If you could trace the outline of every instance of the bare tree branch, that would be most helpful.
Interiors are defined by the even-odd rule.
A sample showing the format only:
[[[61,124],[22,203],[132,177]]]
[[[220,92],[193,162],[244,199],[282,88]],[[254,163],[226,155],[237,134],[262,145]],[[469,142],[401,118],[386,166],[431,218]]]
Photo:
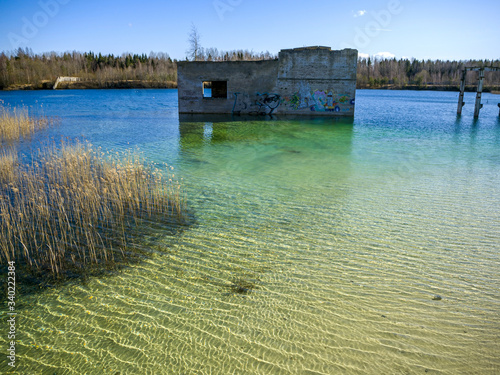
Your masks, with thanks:
[[[191,60],[195,61],[199,60],[202,54],[202,48],[200,42],[201,36],[198,31],[198,30],[194,24],[192,24],[191,29],[188,40],[189,46],[188,50],[186,52]]]

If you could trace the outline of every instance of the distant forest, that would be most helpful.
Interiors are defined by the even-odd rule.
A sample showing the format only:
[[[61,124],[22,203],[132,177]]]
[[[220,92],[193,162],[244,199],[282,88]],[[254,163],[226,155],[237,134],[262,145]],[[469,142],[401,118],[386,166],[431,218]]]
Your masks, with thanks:
[[[19,88],[52,88],[57,78],[61,76],[79,77],[83,82],[91,83],[90,87],[103,88],[112,87],[112,83],[123,81],[147,82],[150,87],[175,87],[177,78],[176,71],[176,63],[166,53],[150,53],[150,55],[124,54],[120,56],[96,54],[92,52],[86,53],[75,52],[59,54],[54,52],[39,54],[34,54],[27,50],[19,49],[16,54],[0,53],[0,88]]]
[[[84,53],[77,52],[33,54],[29,49],[20,49],[14,53],[0,53],[0,89],[29,89],[52,88],[58,76],[80,77],[80,82],[71,83],[71,87],[79,88],[136,87],[176,87],[177,75],[176,60],[172,60],[167,53],[134,54],[126,53],[120,56],[96,54],[92,52]],[[500,67],[500,60],[465,60],[457,61],[402,59],[382,59],[358,58],[357,88],[429,89],[457,90],[460,82],[461,69],[468,66],[493,66]],[[198,61],[274,60],[277,56],[267,52],[255,53],[247,50],[219,51],[215,47],[201,50],[197,57]],[[500,73],[486,73],[484,84],[486,90],[500,91]],[[477,81],[477,72],[468,72],[467,79],[468,88],[473,90]]]
[[[431,89],[458,90],[461,77],[461,73],[464,67],[500,67],[500,60],[462,60],[458,61],[403,59],[381,59],[359,58],[357,69],[357,88],[393,88],[402,89],[406,88],[419,89]],[[500,72],[486,72],[484,82],[485,91],[493,90],[500,91]],[[476,89],[478,77],[478,72],[471,71],[467,73],[466,83],[469,88]]]

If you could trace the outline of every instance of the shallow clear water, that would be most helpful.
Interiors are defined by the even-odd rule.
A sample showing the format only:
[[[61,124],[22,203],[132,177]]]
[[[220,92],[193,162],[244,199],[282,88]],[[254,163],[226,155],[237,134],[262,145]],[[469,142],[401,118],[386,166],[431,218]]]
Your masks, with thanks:
[[[176,90],[0,92],[5,103],[42,106],[45,115],[61,117],[60,126],[42,133],[40,137],[82,137],[105,149],[139,148],[149,159],[174,165],[178,176],[182,177],[196,224],[173,236],[169,230],[144,233],[145,242],[155,248],[150,258],[113,276],[92,279],[88,284],[75,283],[19,298],[17,361],[19,374],[424,374],[495,374],[500,372],[500,128],[497,105],[500,95],[484,94],[480,119],[472,120],[474,95],[467,93],[462,118],[455,117],[458,93],[358,90],[354,121],[259,119],[236,118],[232,121],[178,119]],[[251,287],[249,293],[237,293],[238,282]],[[0,345],[6,348],[6,337],[2,334]],[[9,369],[2,359],[0,371]]]

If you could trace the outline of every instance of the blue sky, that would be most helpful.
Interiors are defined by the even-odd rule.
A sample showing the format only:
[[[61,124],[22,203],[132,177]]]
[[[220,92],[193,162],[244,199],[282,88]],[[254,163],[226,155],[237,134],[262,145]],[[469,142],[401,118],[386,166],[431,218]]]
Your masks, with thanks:
[[[29,47],[35,52],[93,51],[108,54],[164,52],[177,59],[185,59],[188,44],[187,40],[192,23],[199,29],[202,47],[215,47],[221,50],[244,49],[277,53],[279,49],[315,45],[323,45],[338,49],[349,47],[358,49],[360,54],[418,58],[423,59],[500,59],[500,0],[477,0],[473,2],[460,0],[353,0],[349,1],[325,0],[282,0],[269,1],[257,0],[168,0],[158,1],[119,0],[0,0],[0,51],[10,51],[20,47]]]

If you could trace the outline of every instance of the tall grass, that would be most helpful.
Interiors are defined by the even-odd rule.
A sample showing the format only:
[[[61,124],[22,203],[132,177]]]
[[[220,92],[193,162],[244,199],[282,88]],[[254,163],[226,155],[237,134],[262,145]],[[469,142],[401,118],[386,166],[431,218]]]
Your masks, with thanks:
[[[10,110],[0,104],[0,144],[3,142],[10,142],[19,140],[21,138],[26,138],[32,135],[36,131],[48,127],[51,122],[45,117],[41,116],[38,117],[30,116],[26,107],[16,108]]]
[[[86,267],[96,267],[113,265],[117,258],[124,258],[127,246],[133,238],[134,229],[141,220],[161,220],[180,217],[182,210],[181,188],[167,165],[168,172],[161,171],[146,163],[137,153],[128,153],[120,156],[107,154],[87,144],[63,145],[58,147],[53,146],[43,151],[39,151],[34,161],[28,164],[20,164],[13,153],[0,153],[0,258],[7,261],[13,260],[25,266],[36,275],[48,274],[55,278],[62,278],[67,275],[83,273]]]

